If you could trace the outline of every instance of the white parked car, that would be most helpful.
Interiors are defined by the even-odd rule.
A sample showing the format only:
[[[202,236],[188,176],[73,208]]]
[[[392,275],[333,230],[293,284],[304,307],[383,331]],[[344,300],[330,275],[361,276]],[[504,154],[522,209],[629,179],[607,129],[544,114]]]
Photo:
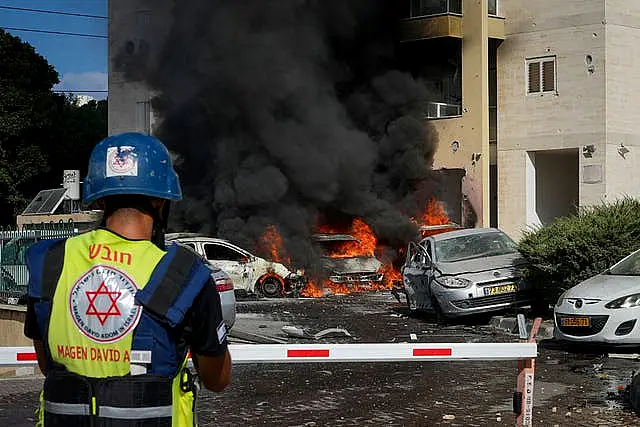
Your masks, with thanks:
[[[569,289],[560,296],[554,308],[555,328],[554,334],[557,339],[576,342],[614,344],[640,344],[640,326],[638,322],[640,315],[640,249],[623,259],[602,273],[594,276]]]
[[[200,234],[184,233],[171,233],[166,236],[166,241],[174,241],[190,247],[203,256],[212,264],[227,273],[233,282],[235,291],[245,292],[249,294],[257,294],[269,297],[279,297],[294,294],[301,290],[307,283],[306,279],[301,272],[293,272],[280,263],[272,262],[256,256],[226,240],[208,237]]]

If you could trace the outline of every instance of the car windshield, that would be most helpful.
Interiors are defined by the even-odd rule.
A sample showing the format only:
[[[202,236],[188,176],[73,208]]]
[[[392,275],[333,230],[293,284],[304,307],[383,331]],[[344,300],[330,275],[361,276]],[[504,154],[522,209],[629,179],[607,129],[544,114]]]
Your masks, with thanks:
[[[484,257],[488,257],[508,254],[517,252],[515,243],[505,234],[501,232],[487,232],[457,237],[435,242],[435,248],[436,262],[454,262]]]
[[[630,256],[609,269],[606,273],[614,275],[635,276],[640,276],[640,251],[635,253]]]

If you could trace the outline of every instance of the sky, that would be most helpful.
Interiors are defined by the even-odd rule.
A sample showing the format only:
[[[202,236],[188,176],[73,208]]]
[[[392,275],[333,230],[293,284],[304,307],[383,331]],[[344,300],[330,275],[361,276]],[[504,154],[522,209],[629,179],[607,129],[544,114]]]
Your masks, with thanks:
[[[108,13],[107,0],[0,0],[0,26],[13,35],[34,46],[37,52],[44,57],[58,72],[61,83],[55,86],[55,90],[70,90],[79,95],[88,95],[96,99],[105,99],[107,92],[96,93],[82,91],[106,91],[108,79],[108,38],[94,38],[20,31],[8,28],[16,28],[43,30],[97,35],[104,36],[108,35],[108,20],[91,18],[2,9],[3,6],[84,14],[107,17]]]

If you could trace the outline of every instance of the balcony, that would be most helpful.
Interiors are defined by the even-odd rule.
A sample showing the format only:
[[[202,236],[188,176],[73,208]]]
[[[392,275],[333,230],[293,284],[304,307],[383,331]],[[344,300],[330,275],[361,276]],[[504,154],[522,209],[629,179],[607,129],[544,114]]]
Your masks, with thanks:
[[[430,120],[447,118],[458,117],[462,115],[462,110],[461,105],[444,103],[438,102],[429,102],[426,106],[426,118]]]
[[[462,17],[463,13],[462,0],[406,0],[402,11],[401,32],[401,41],[405,42],[410,41],[426,40],[445,37],[463,38]],[[488,0],[488,12],[489,38],[504,40],[505,36],[504,29],[504,19],[499,16],[499,0]]]

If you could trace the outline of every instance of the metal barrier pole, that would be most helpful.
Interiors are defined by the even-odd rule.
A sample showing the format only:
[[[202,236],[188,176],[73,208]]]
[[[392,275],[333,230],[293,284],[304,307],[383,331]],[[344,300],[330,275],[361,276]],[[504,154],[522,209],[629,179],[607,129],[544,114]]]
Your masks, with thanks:
[[[535,357],[529,359],[519,360],[518,365],[517,391],[514,395],[514,411],[516,414],[516,427],[533,426],[533,410],[534,388],[535,364]],[[526,342],[536,344],[536,336],[540,327],[542,320],[541,318],[536,318],[533,323],[529,338]]]
[[[518,361],[518,390],[523,391],[520,400],[514,399],[514,408],[519,403],[521,410],[516,410],[516,426],[532,426],[534,365],[537,354],[537,344],[535,338],[542,319],[536,318],[529,338],[526,342],[503,343],[386,343],[350,344],[229,344],[229,349],[233,364],[296,363],[393,362],[483,361]],[[37,357],[33,347],[0,347],[0,367],[37,365]],[[59,346],[56,350],[59,357],[74,359],[90,359],[103,357],[96,347],[72,346]],[[134,351],[122,353],[117,352],[108,354],[114,360],[129,360],[133,363],[148,363],[150,359],[150,352]]]

